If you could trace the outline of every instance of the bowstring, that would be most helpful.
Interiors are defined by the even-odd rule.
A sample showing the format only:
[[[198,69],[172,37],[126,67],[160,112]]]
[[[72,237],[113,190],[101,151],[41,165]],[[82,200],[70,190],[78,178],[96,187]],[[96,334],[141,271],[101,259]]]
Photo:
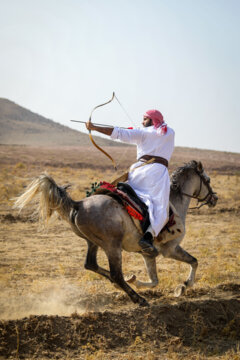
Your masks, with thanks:
[[[119,100],[115,92],[115,98],[124,112],[127,117],[131,122],[134,126],[135,128],[136,126],[133,120],[127,111]],[[124,155],[125,157],[126,152],[128,149],[127,145],[126,147],[125,145],[125,150],[123,151],[122,152],[120,157],[118,158],[117,165],[118,166],[120,162],[123,157]]]
[[[127,111],[119,100],[117,96],[116,97],[116,93],[115,92],[115,97],[120,106],[121,107],[125,114],[135,127],[136,127],[136,126],[133,120]]]

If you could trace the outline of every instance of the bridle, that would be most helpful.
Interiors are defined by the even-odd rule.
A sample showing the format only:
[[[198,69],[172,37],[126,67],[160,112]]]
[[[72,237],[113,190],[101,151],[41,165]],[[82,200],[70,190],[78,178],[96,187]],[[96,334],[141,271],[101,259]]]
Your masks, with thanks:
[[[199,202],[203,203],[199,206],[193,207],[188,209],[198,209],[205,205],[211,204],[212,205],[215,199],[216,201],[217,199],[216,192],[213,192],[213,191],[210,185],[210,182],[207,180],[206,179],[203,174],[204,171],[202,169],[201,171],[195,168],[196,169],[193,169],[200,179],[200,186],[197,195],[192,195],[185,193],[181,191],[181,194],[191,198],[196,199],[197,199],[199,204]],[[200,193],[201,193],[203,183],[206,187],[207,187],[208,191],[207,195],[203,198],[199,198]]]

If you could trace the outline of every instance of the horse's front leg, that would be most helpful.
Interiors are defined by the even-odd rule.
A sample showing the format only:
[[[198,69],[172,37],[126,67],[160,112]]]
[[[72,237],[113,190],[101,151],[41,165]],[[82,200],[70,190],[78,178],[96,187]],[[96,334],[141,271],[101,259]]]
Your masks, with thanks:
[[[194,285],[197,267],[198,267],[198,262],[196,258],[195,258],[182,248],[178,245],[174,247],[169,247],[170,243],[166,245],[166,249],[162,248],[161,254],[162,253],[164,257],[171,258],[179,261],[184,262],[190,265],[190,272],[188,277],[186,281],[175,288],[175,296],[179,297],[183,294],[188,287],[192,287]]]
[[[135,275],[134,275],[129,279],[127,281],[128,283],[132,283],[138,288],[153,288],[157,286],[158,284],[158,280],[156,263],[156,259],[142,254],[146,267],[149,278],[152,281],[150,282],[144,282],[137,280]]]

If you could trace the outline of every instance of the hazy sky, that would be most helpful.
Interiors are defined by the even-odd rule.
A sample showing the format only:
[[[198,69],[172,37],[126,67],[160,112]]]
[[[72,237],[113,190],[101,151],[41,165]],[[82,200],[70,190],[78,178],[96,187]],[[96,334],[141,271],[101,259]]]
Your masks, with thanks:
[[[182,146],[240,152],[240,60],[240,0],[0,0],[0,97],[4,97],[57,122],[85,131],[84,125],[77,126],[69,121],[70,119],[87,120],[93,107],[110,99],[113,90],[133,120],[132,124],[116,101],[97,110],[93,116],[93,121],[103,123],[124,126],[141,126],[143,112],[154,107],[163,113],[165,120],[176,131],[176,146]]]

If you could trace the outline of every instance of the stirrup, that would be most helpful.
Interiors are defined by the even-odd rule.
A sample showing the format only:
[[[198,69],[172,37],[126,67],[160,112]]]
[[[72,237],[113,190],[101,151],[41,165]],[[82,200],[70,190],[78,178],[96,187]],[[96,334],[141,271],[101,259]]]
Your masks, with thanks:
[[[157,250],[153,244],[151,244],[152,236],[152,234],[148,232],[143,235],[143,236],[139,241],[138,243],[142,249],[141,252],[142,254],[147,255],[152,257],[156,257],[158,255],[158,251]]]

